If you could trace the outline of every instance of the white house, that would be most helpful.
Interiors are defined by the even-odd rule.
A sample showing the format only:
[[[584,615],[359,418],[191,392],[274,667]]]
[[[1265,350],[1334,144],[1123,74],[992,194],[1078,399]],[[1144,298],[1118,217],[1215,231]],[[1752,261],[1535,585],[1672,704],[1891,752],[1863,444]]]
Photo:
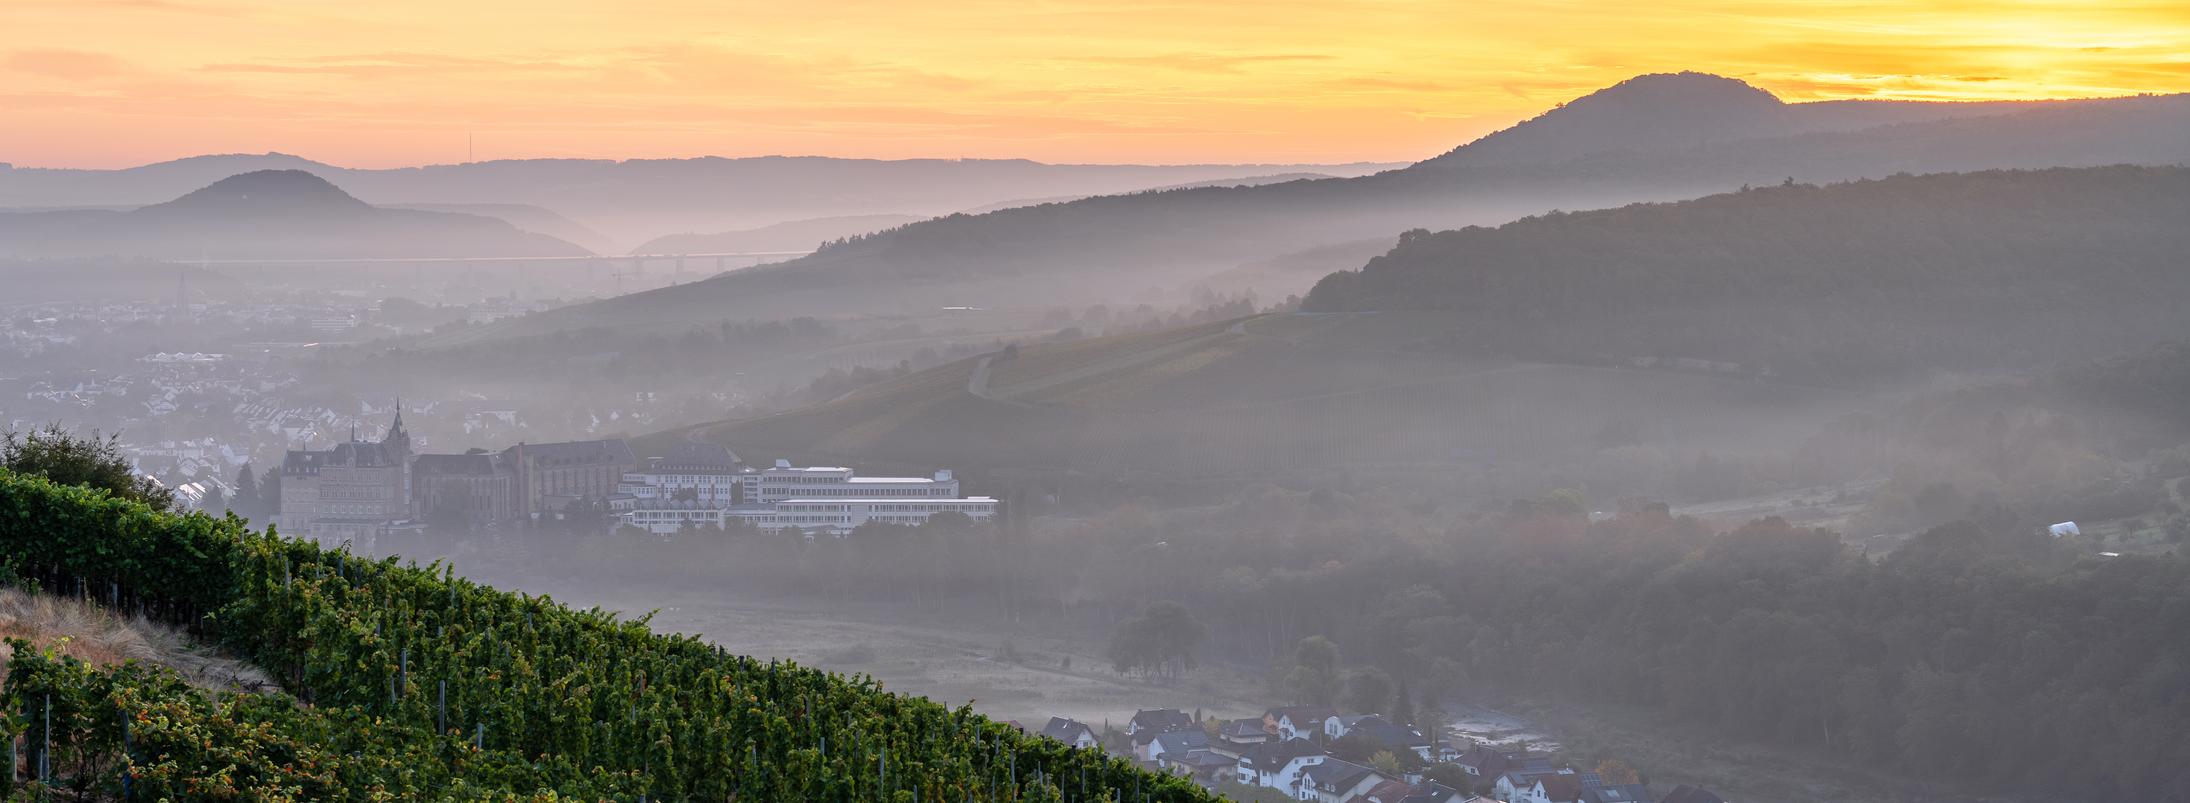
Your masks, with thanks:
[[[1067,744],[1075,748],[1086,749],[1099,746],[1099,739],[1091,727],[1078,721],[1061,717],[1052,717],[1039,735]]]
[[[1525,788],[1519,789],[1514,794],[1505,798],[1512,803],[1579,803],[1582,793],[1582,785],[1574,774],[1553,774],[1538,777]]]
[[[1518,803],[1537,786],[1539,779],[1559,777],[1567,778],[1566,782],[1555,782],[1550,792],[1567,792],[1570,784],[1574,795],[1579,795],[1579,782],[1574,777],[1574,771],[1568,767],[1554,770],[1522,770],[1506,772],[1500,775],[1494,784],[1494,796],[1502,800]],[[1564,798],[1570,802],[1574,797]]]
[[[1302,800],[1315,800],[1321,803],[1345,803],[1390,779],[1370,767],[1332,758],[1303,769],[1295,798]]]
[[[1376,714],[1340,715],[1334,713],[1323,721],[1325,737],[1334,740],[1345,736],[1363,724],[1374,724],[1386,722],[1381,716]]]
[[[1257,745],[1242,754],[1239,761],[1237,778],[1240,783],[1282,790],[1289,794],[1296,792],[1302,771],[1326,760],[1327,756],[1321,748],[1305,738],[1294,738]]]
[[[1337,714],[1331,709],[1319,706],[1292,706],[1270,709],[1265,716],[1266,727],[1281,740],[1304,739],[1326,731],[1328,727],[1327,721]]]

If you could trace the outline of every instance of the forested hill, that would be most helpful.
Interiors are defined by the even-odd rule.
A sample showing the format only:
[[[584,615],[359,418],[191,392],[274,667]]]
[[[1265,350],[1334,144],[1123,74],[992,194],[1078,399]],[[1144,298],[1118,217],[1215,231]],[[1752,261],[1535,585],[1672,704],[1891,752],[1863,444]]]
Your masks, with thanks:
[[[1740,372],[1820,379],[1858,379],[1930,367],[2018,370],[2049,362],[2136,352],[2156,342],[2190,336],[2190,320],[2178,312],[2189,291],[2190,169],[2114,167],[1910,176],[1823,186],[1777,185],[1683,202],[1534,217],[1498,227],[1412,233],[1361,270],[1328,275],[1305,299],[1304,312],[1435,310],[1452,312],[1451,348],[1569,359],[1697,359],[1740,364]]]

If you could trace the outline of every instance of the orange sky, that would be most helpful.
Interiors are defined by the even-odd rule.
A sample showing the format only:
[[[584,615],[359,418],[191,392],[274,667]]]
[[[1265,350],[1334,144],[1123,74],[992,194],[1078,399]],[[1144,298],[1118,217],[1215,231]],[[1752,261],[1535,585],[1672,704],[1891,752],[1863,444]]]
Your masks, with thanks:
[[[2190,2],[1870,2],[1866,0],[1447,2],[1428,0],[1265,0],[1233,3],[1172,0],[815,0],[808,2],[724,0],[0,0],[0,160],[27,166],[119,166],[206,152],[284,151],[355,167],[462,161],[467,131],[476,135],[478,157],[751,155],[779,153],[877,157],[982,156],[1081,162],[1401,161],[1422,158],[1634,73],[1695,69],[1739,77],[1786,97],[2026,98],[2190,91]]]

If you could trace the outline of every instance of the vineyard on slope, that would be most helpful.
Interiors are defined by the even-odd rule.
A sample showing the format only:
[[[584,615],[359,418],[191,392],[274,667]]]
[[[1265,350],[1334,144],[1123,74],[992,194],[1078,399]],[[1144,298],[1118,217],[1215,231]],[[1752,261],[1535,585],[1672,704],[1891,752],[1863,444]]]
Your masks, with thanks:
[[[165,513],[97,491],[0,471],[0,561],[23,583],[179,624],[246,656],[281,684],[283,693],[218,695],[191,688],[167,670],[132,664],[104,670],[16,642],[1,703],[11,796],[74,792],[78,799],[273,800],[676,800],[1093,801],[1198,803],[1215,799],[1184,779],[1141,771],[1124,761],[1027,735],[970,711],[885,692],[872,678],[835,676],[792,664],[733,656],[689,637],[655,635],[641,622],[469,583],[450,574],[248,530],[240,520]]]

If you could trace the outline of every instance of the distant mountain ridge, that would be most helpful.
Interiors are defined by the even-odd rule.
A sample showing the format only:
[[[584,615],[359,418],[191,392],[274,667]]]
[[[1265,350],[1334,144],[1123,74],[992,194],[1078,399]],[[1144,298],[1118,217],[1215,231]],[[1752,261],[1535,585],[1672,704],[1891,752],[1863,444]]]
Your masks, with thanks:
[[[1359,175],[1402,166],[1394,164],[1289,165],[1091,165],[1051,164],[1015,159],[858,159],[784,156],[609,160],[591,159],[518,159],[384,169],[343,168],[286,153],[206,155],[117,170],[27,168],[0,169],[0,207],[135,206],[162,201],[233,174],[265,169],[302,169],[329,180],[365,201],[381,205],[525,204],[549,209],[628,246],[671,233],[753,228],[787,221],[864,214],[937,215],[1018,198],[1112,194],[1188,183],[1296,172]]]
[[[1297,313],[1059,342],[1035,342],[878,383],[844,397],[774,415],[694,427],[678,434],[820,460],[941,461],[1010,478],[1028,472],[1169,473],[1196,481],[1317,473],[1341,467],[1429,470],[1490,463],[1525,476],[1513,456],[1603,450],[1592,434],[1645,422],[1659,442],[1679,451],[1791,445],[1802,431],[1859,411],[1870,392],[1942,372],[2026,374],[2190,338],[2190,319],[2178,311],[2189,294],[2190,168],[2109,167],[1908,176],[1824,186],[1776,186],[1685,201],[1539,216],[1493,228],[1409,233],[1365,268],[1326,277]],[[2181,373],[2154,369],[2130,374],[2153,383],[2135,396],[2163,408]]]
[[[1421,163],[1425,166],[1512,166],[1548,163],[1601,154],[1658,152],[1698,148],[1727,142],[1862,130],[1881,126],[2007,114],[2088,101],[2017,101],[1941,102],[1850,100],[1791,103],[1737,79],[1697,72],[1640,75],[1558,106],[1538,116],[1486,136]]]
[[[1300,172],[1218,179],[1149,188],[1135,191],[1141,193],[1212,187],[1256,186],[1294,181],[1337,178],[1341,176],[1324,173]],[[961,214],[975,215],[1021,207],[1070,202],[1085,199],[1087,195],[1006,200],[956,211]]]
[[[804,258],[683,286],[567,307],[467,333],[470,338],[521,336],[594,325],[672,327],[725,318],[912,313],[952,305],[1001,306],[1051,304],[1062,297],[1093,303],[1167,284],[1172,287],[1249,263],[1341,243],[1391,237],[1406,229],[1493,225],[1549,210],[1603,208],[1636,202],[1691,198],[1794,178],[1810,182],[1991,169],[2190,162],[2190,94],[2021,104],[1785,104],[1731,79],[1676,76],[1646,81],[1566,107],[1418,166],[1361,177],[1110,196],[929,220],[828,248]],[[1632,148],[1578,139],[1568,121],[1596,118],[1607,132],[1627,128],[1605,114],[1632,109],[1646,122],[1659,116],[1648,107],[1692,96],[1693,104],[1729,110],[1717,116],[1746,137],[1696,146],[1675,134],[1643,135]],[[1822,118],[1802,122],[1796,135],[1771,120],[1788,106]],[[1516,163],[1472,156],[1477,148],[1537,153]],[[1536,131],[1545,131],[1541,146],[1529,144]]]
[[[706,234],[677,234],[656,238],[630,250],[635,254],[659,254],[788,250],[813,250],[830,241],[866,235],[924,220],[929,216],[883,214],[826,217],[780,223],[762,227]],[[1329,179],[1336,176],[1319,173],[1294,172],[1268,175],[1217,179],[1139,190],[1132,194],[1212,187],[1243,187],[1295,181]],[[1008,200],[964,210],[957,214],[975,215],[1015,208],[1072,202],[1089,196],[1063,196],[1052,198]]]
[[[128,211],[83,210],[0,214],[0,256],[37,257],[109,256],[178,259],[314,259],[424,257],[581,256],[587,250],[546,235],[522,231],[500,219],[475,215],[373,207],[317,176],[301,170],[261,170],[227,177],[174,199]]]

